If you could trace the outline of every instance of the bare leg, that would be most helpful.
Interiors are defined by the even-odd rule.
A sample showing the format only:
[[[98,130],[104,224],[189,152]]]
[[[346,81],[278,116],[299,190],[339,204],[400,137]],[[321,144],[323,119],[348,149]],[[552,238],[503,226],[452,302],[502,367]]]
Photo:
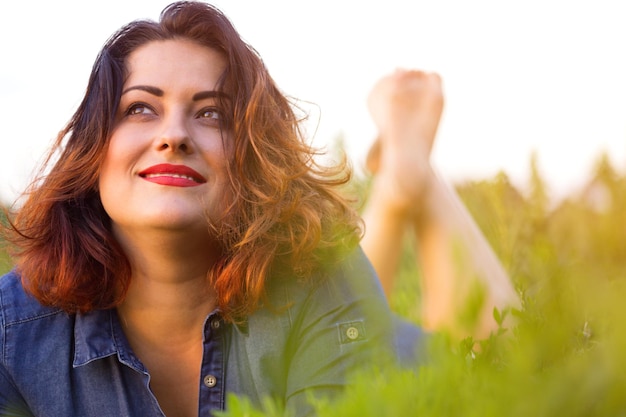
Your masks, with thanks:
[[[381,79],[374,87],[368,99],[368,106],[373,119],[379,130],[379,136],[368,156],[368,166],[375,174],[371,195],[364,213],[366,231],[362,244],[377,272],[387,296],[391,295],[399,261],[405,231],[412,229],[411,225],[420,214],[422,202],[427,191],[429,171],[429,158],[443,107],[443,97],[440,76],[419,71],[398,71]]]
[[[485,337],[497,326],[491,315],[493,307],[505,308],[519,302],[508,277],[491,248],[453,189],[436,174],[430,164],[429,158],[443,107],[443,97],[440,77],[418,71],[399,71],[382,79],[373,89],[368,102],[371,114],[381,134],[368,160],[375,173],[371,194],[364,215],[366,230],[362,245],[377,271],[386,294],[390,295],[398,267],[404,234],[408,229],[416,235],[416,260],[423,270],[423,324],[426,329],[446,330],[460,337],[470,336]],[[482,291],[482,303],[478,307],[475,323],[468,323],[464,315],[477,288]]]

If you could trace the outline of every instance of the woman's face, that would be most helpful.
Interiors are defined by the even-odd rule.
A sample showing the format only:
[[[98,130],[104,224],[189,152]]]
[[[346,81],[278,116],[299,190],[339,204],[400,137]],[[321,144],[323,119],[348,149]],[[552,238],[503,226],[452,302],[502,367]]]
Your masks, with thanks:
[[[219,124],[222,113],[217,101],[217,82],[226,67],[224,57],[216,51],[188,40],[151,41],[131,53],[126,61],[129,75],[123,87],[118,113],[100,173],[99,188],[103,206],[112,220],[114,232],[118,238],[147,230],[159,230],[208,234],[207,216],[214,220],[228,199],[226,166],[228,154],[228,132],[221,132]]]

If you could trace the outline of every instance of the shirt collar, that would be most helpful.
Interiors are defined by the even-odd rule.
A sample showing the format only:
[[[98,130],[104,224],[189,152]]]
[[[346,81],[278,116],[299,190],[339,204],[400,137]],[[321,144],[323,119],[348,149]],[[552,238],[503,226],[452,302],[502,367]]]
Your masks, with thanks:
[[[76,317],[74,333],[75,345],[73,366],[78,367],[86,365],[93,361],[105,358],[114,355],[118,356],[119,361],[141,372],[146,372],[145,368],[141,363],[134,355],[126,338],[123,332],[115,309],[97,310],[87,313],[78,313]]]
[[[141,372],[146,372],[145,368],[134,354],[124,334],[115,308],[107,310],[97,310],[86,313],[77,313],[74,332],[75,344],[73,367],[80,367],[93,361],[108,357],[116,354],[121,362]],[[236,328],[244,335],[248,334],[248,322],[247,318],[236,323]],[[214,316],[219,316],[219,309],[208,316],[207,320]]]

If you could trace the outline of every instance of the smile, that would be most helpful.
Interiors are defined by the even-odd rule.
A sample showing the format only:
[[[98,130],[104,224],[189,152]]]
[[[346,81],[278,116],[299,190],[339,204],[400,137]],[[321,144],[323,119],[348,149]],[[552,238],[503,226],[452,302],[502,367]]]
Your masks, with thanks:
[[[137,174],[144,180],[161,185],[183,187],[191,187],[200,185],[206,183],[206,179],[200,174],[191,168],[184,165],[162,164],[157,164],[159,165],[152,166],[142,171]]]
[[[200,183],[195,178],[188,176],[179,174],[167,173],[162,173],[158,174],[150,174],[144,175],[141,177],[148,179],[156,178],[161,177],[168,177],[175,178],[188,179],[188,180]]]

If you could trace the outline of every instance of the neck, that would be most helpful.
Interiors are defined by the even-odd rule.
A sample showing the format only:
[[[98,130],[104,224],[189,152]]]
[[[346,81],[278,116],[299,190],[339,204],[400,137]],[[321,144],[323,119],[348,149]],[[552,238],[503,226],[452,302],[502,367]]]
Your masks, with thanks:
[[[134,275],[150,277],[157,280],[184,280],[188,277],[204,276],[211,269],[221,256],[221,251],[217,242],[206,233],[198,234],[188,233],[183,230],[177,231],[165,230],[150,231],[114,230],[114,234],[129,259]]]
[[[216,304],[214,294],[208,287],[204,276],[182,282],[158,282],[144,278],[133,277],[126,298],[118,307],[118,313],[131,343],[139,341],[144,345],[158,345],[163,346],[162,341],[167,340],[170,347],[176,350],[180,345],[195,342],[201,339],[204,321],[208,314],[215,309]]]
[[[188,343],[201,337],[203,324],[206,317],[216,306],[215,295],[206,275],[220,257],[220,251],[206,239],[195,239],[188,236],[154,235],[138,234],[139,238],[126,234],[118,238],[130,260],[132,271],[131,281],[125,299],[117,309],[128,336],[141,339],[142,344],[159,344],[164,340],[168,340],[168,345],[175,349],[178,340],[182,343]]]

